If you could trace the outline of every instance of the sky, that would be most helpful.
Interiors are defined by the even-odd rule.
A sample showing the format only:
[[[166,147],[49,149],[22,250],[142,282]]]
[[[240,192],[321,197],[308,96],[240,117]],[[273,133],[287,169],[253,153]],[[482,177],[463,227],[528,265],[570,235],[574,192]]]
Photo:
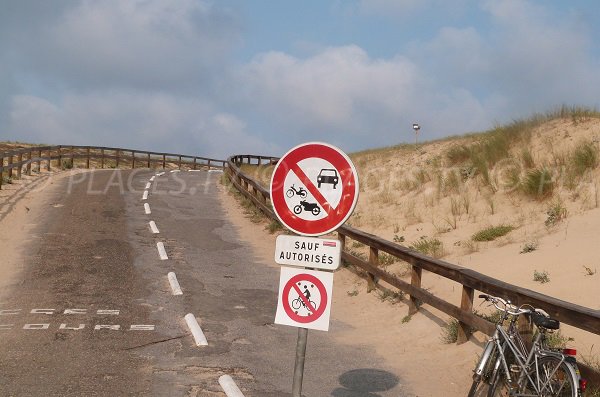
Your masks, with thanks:
[[[413,123],[420,123],[420,141],[483,130],[565,105],[600,109],[600,3],[593,0],[294,0],[0,0],[0,140],[55,144],[100,145],[224,158],[234,154],[280,155],[302,142],[324,141],[349,152],[414,141]]]

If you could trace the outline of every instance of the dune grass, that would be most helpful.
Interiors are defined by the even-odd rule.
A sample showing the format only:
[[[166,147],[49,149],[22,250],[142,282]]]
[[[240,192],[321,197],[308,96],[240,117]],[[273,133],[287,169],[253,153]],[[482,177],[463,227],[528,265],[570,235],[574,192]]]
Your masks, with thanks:
[[[478,242],[483,242],[492,241],[507,234],[511,231],[515,229],[515,227],[510,225],[499,225],[495,226],[491,226],[484,229],[476,233],[472,236],[472,240]]]

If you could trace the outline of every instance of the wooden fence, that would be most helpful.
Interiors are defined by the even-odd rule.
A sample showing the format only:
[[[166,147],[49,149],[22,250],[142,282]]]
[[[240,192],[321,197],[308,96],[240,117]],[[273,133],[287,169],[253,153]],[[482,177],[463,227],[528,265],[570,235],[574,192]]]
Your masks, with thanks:
[[[167,165],[175,165],[178,169],[185,168],[193,169],[206,168],[215,168],[224,169],[226,162],[222,160],[178,154],[144,151],[120,148],[87,146],[72,146],[61,145],[57,146],[36,146],[0,153],[0,190],[6,177],[9,182],[13,177],[20,178],[24,168],[28,175],[32,175],[32,165],[36,164],[40,171],[42,163],[46,164],[47,170],[51,170],[53,160],[56,168],[74,167],[76,160],[85,161],[85,168],[90,168],[93,160],[99,168],[167,168]]]
[[[474,329],[478,330],[490,335],[494,332],[494,324],[474,314],[473,305],[475,290],[509,299],[517,305],[528,303],[549,313],[553,318],[577,328],[600,335],[600,311],[574,304],[504,282],[469,269],[427,256],[417,251],[348,226],[341,226],[337,232],[343,248],[342,259],[366,272],[371,290],[379,281],[383,281],[409,295],[409,315],[417,312],[421,303],[425,303],[453,317],[458,320],[458,344],[467,341]],[[229,157],[226,172],[231,182],[245,197],[249,199],[269,218],[278,220],[271,207],[269,191],[239,169],[241,164],[275,164],[278,159],[271,157],[243,155]],[[422,287],[423,270],[439,275],[461,286],[462,292],[460,302],[454,304],[434,295]],[[411,267],[411,281],[407,282],[387,272],[379,267],[379,252],[384,252],[408,263]],[[344,250],[349,240],[354,240],[366,245],[369,249],[369,259],[364,260]]]

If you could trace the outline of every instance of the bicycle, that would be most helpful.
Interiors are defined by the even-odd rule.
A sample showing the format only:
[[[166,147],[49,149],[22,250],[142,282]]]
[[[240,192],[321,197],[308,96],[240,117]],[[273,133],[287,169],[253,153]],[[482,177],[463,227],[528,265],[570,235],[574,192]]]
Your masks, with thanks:
[[[495,332],[486,344],[480,359],[474,370],[473,381],[468,397],[482,396],[495,397],[503,396],[520,397],[580,397],[585,383],[580,377],[575,357],[575,349],[553,349],[548,346],[546,333],[558,329],[560,322],[551,318],[542,309],[536,309],[529,305],[513,306],[510,301],[497,297],[483,294],[478,296],[493,304],[502,314],[495,327]],[[537,328],[531,348],[527,348],[517,329],[517,320],[520,315],[526,315]],[[503,325],[508,321],[506,329]]]
[[[303,300],[299,297],[293,300],[292,299],[291,305],[294,310],[297,310],[301,308],[299,307],[306,307],[305,302],[304,304]],[[317,308],[315,302],[311,300],[309,300],[309,302],[311,306],[311,312],[315,312],[313,311]]]

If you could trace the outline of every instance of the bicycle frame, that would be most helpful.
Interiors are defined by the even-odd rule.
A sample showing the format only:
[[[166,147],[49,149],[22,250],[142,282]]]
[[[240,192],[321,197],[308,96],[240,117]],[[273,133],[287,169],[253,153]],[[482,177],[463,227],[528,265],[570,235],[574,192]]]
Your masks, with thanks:
[[[493,340],[500,353],[494,367],[491,379],[501,376],[500,365],[504,372],[509,385],[513,385],[513,379],[506,358],[507,347],[511,351],[515,358],[520,371],[516,385],[516,395],[511,389],[511,395],[523,397],[529,396],[534,397],[547,387],[550,380],[565,359],[564,355],[550,351],[542,350],[538,346],[543,335],[540,331],[533,342],[533,347],[526,356],[522,353],[526,350],[520,337],[516,334],[512,337],[501,325],[497,325]],[[546,376],[547,381],[542,384],[539,374],[539,368],[538,363],[540,358],[550,356],[560,360],[559,364],[552,373]],[[528,384],[534,389],[536,394],[521,394],[520,391]],[[567,367],[575,379],[577,379],[575,372],[571,365],[567,365]],[[520,347],[513,340],[515,337],[519,338]],[[535,370],[531,371],[533,364]]]

